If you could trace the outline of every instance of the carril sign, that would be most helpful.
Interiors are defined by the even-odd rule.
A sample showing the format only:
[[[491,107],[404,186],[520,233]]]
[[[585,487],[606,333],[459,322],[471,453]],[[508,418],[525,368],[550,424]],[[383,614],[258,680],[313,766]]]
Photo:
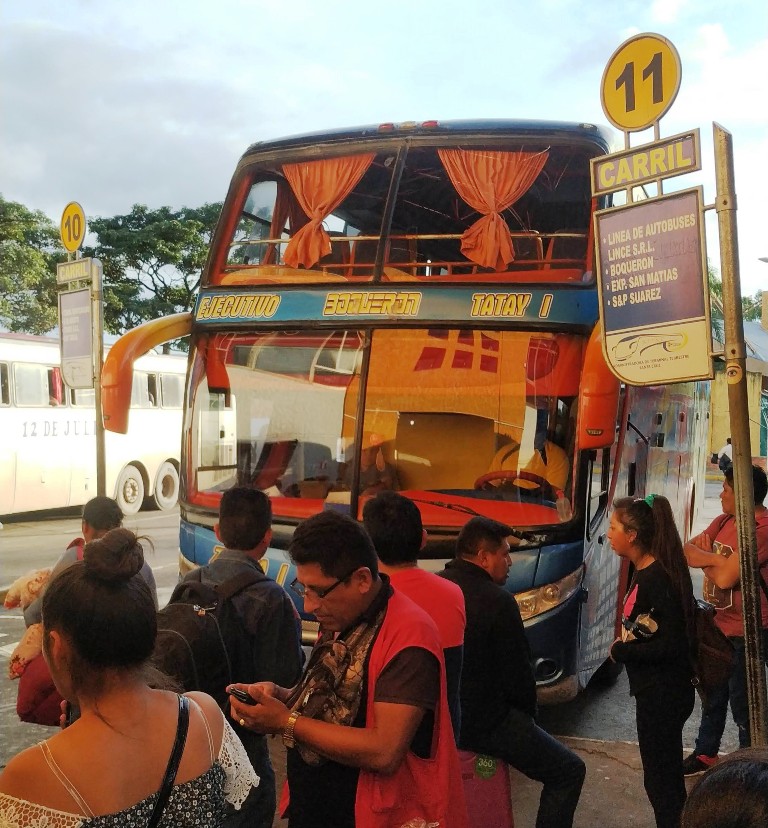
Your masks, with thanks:
[[[610,155],[593,158],[591,162],[592,190],[594,195],[601,195],[657,180],[700,170],[701,162],[699,129],[691,131]]]

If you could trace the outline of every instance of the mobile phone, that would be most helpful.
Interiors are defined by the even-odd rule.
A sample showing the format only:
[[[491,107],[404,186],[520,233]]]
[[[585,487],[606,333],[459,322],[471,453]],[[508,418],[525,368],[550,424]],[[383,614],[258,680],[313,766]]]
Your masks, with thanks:
[[[258,703],[251,695],[237,687],[229,687],[227,691],[228,693],[243,703],[250,705],[255,705]]]
[[[72,702],[66,701],[65,723],[65,727],[70,725],[80,717],[80,710],[78,706],[71,703]]]

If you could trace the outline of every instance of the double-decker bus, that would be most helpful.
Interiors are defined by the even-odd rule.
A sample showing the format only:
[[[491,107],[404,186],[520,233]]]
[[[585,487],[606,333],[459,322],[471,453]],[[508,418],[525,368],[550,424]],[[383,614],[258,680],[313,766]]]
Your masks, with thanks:
[[[703,486],[707,385],[622,388],[603,358],[593,261],[593,213],[606,203],[590,196],[590,158],[609,152],[610,135],[594,125],[538,122],[436,122],[390,124],[255,143],[237,165],[212,244],[193,313],[153,322],[126,335],[108,357],[103,384],[107,427],[124,428],[130,361],[147,346],[190,332],[191,348],[181,458],[181,566],[205,564],[218,548],[212,531],[221,492],[234,485],[253,486],[270,494],[274,517],[274,541],[266,560],[269,573],[286,587],[294,577],[285,549],[298,522],[326,508],[360,517],[365,501],[383,487],[395,488],[418,505],[429,536],[421,564],[436,569],[453,554],[456,535],[470,516],[484,515],[513,526],[514,555],[507,587],[517,598],[529,637],[541,701],[571,699],[603,664],[616,631],[622,590],[620,565],[605,539],[609,509],[615,495],[667,494],[687,535]]]
[[[0,336],[0,516],[78,506],[86,502],[97,493],[94,390],[69,388],[63,380],[58,339],[3,332]],[[129,392],[131,427],[127,434],[105,434],[106,493],[116,499],[125,515],[137,512],[146,501],[165,511],[176,506],[178,496],[179,434],[181,430],[186,356],[149,354],[137,361]]]

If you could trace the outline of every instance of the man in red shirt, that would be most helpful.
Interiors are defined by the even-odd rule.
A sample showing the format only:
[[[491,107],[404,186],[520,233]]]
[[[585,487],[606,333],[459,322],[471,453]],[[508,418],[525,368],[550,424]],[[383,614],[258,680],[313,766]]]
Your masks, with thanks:
[[[418,507],[413,501],[395,492],[385,491],[365,503],[363,511],[363,523],[374,544],[380,563],[380,571],[388,575],[395,590],[401,591],[422,608],[434,620],[440,635],[446,670],[447,694],[454,734],[458,741],[460,726],[460,701],[459,697],[466,619],[464,595],[458,586],[435,574],[419,569],[417,559],[427,539]]]
[[[717,608],[715,622],[734,644],[736,655],[736,663],[730,681],[716,691],[712,692],[702,710],[702,717],[694,752],[684,760],[685,776],[694,776],[716,763],[726,719],[729,699],[733,718],[738,727],[740,747],[750,747],[749,718],[744,647],[744,635],[735,513],[735,496],[733,488],[733,467],[725,471],[722,491],[720,496],[723,514],[716,518],[704,532],[690,540],[684,548],[689,567],[703,569],[704,577],[703,597]],[[768,489],[768,479],[765,470],[753,465],[754,512],[756,524],[757,553],[761,579],[765,580],[768,564],[768,509],[763,505]],[[761,590],[761,610],[763,633],[764,651],[768,656],[768,601]]]

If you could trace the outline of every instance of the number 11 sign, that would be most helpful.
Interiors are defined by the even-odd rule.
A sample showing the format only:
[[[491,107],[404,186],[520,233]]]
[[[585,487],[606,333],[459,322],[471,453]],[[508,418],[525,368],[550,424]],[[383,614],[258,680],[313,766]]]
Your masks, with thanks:
[[[681,64],[678,52],[670,41],[660,35],[647,33],[634,36],[626,41],[614,52],[607,65],[602,78],[601,97],[604,112],[613,125],[625,132],[641,131],[657,123],[668,110],[676,98],[681,83]]]

